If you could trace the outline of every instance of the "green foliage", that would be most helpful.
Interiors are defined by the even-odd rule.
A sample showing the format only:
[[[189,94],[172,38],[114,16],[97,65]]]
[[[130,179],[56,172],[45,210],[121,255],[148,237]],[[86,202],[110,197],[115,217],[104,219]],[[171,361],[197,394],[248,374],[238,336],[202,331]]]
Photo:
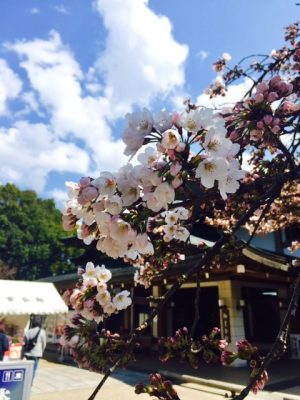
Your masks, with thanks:
[[[30,190],[21,191],[14,185],[8,184],[4,186],[0,186],[0,259],[7,265],[16,269],[16,278],[32,280],[51,275],[72,271],[76,269],[70,260],[71,257],[78,255],[78,250],[70,249],[66,249],[64,245],[59,239],[65,235],[61,222],[61,212],[56,208],[53,200],[39,198],[35,192]]]

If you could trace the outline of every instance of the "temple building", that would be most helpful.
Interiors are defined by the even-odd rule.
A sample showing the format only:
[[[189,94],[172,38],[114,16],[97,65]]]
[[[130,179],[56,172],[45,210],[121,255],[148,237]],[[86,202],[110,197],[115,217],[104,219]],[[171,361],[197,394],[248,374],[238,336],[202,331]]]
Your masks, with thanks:
[[[289,244],[278,237],[278,233],[254,238],[251,245],[247,245],[247,234],[242,230],[239,235],[242,250],[232,251],[233,261],[210,270],[201,271],[199,275],[199,317],[195,337],[210,333],[213,327],[220,327],[223,335],[234,349],[235,342],[245,338],[265,352],[269,349],[276,336],[288,305],[296,275],[300,268],[292,265],[292,258],[284,248]],[[151,288],[147,289],[134,283],[133,276],[136,269],[120,260],[113,260],[100,253],[92,245],[87,247],[83,255],[76,260],[77,264],[83,266],[90,260],[99,265],[103,264],[112,271],[111,287],[121,287],[130,291],[133,302],[133,306],[118,314],[112,316],[105,321],[105,327],[113,331],[129,332],[147,319],[152,307],[156,306],[155,302],[148,300],[149,296],[156,298],[163,295],[167,289],[171,287],[179,273],[183,274],[193,266],[199,258],[199,254],[195,254],[168,269],[164,275],[164,279],[154,280]],[[140,341],[143,348],[157,349],[157,337],[173,335],[176,329],[192,326],[195,312],[195,296],[197,289],[197,277],[193,274],[174,295],[150,327],[143,334]],[[300,313],[298,309],[297,317],[293,319],[290,332],[292,341],[290,356],[300,359]],[[53,282],[60,292],[73,287],[78,279],[78,275],[74,273],[41,279]],[[196,245],[200,237],[210,247],[218,237],[207,228],[204,232],[195,232],[198,236],[191,236]],[[67,246],[82,246],[82,242],[75,238],[64,239]]]

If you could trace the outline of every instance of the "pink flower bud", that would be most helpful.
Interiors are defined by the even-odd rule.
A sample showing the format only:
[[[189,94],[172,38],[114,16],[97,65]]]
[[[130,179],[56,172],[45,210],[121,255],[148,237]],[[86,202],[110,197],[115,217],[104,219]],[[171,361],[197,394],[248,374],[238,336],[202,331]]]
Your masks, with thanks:
[[[82,177],[79,182],[80,188],[84,188],[90,185],[91,181],[92,180],[88,177]]]
[[[280,126],[276,125],[272,127],[271,131],[276,134],[280,131]]]
[[[227,341],[224,339],[220,339],[218,342],[218,346],[220,350],[225,350],[228,345]]]
[[[269,94],[267,100],[270,102],[276,101],[277,100],[279,96],[278,95],[276,92],[272,92],[270,93]]]
[[[267,83],[266,82],[262,82],[258,84],[256,88],[258,94],[259,93],[265,93],[263,92],[268,91],[269,87]]]
[[[266,125],[270,125],[273,119],[274,118],[270,115],[265,115],[263,119]]]
[[[254,98],[255,102],[257,103],[261,103],[264,99],[264,95],[261,93],[257,93]]]
[[[83,188],[79,196],[78,197],[78,202],[80,205],[84,205],[89,202],[96,198],[98,195],[98,191],[95,187],[91,186],[89,186],[84,188]]]
[[[269,81],[269,86],[272,88],[278,87],[277,86],[281,81],[281,77],[279,76],[275,76]]]
[[[156,373],[155,374],[151,374],[149,379],[152,386],[153,385],[157,385],[162,382],[162,378],[160,374]]]
[[[283,96],[287,96],[291,94],[293,90],[293,85],[289,83],[284,82],[282,81],[278,86],[278,90],[281,95]]]
[[[263,129],[264,127],[264,123],[262,121],[258,121],[256,125],[258,129]]]
[[[222,352],[221,357],[221,363],[224,365],[230,365],[234,360],[234,356],[232,352],[228,351],[226,351],[226,350]]]
[[[231,132],[229,138],[229,139],[233,141],[233,140],[237,139],[239,135],[237,131],[236,132],[235,130]]]

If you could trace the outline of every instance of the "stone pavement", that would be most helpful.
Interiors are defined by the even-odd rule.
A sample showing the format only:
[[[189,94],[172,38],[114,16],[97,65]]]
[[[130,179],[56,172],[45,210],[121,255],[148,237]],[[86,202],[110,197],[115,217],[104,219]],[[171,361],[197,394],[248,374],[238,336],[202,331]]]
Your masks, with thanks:
[[[44,360],[41,360],[39,368],[32,389],[30,400],[87,400],[100,380],[101,375],[99,374],[79,369],[73,366],[58,364]],[[147,382],[148,374],[143,372],[128,370],[119,370],[114,373],[113,377],[109,378],[104,386],[97,396],[95,400],[117,400],[121,399],[132,400],[150,400],[149,395],[136,395],[134,392],[134,385],[139,382]],[[224,399],[225,391],[193,383],[183,383],[174,385],[177,391],[179,396],[182,400],[220,400]],[[252,400],[300,400],[300,387],[295,386],[287,392],[263,391],[256,396],[250,395],[247,399]]]
[[[30,400],[87,400],[95,388],[101,377],[99,374],[79,369],[73,366],[61,365],[41,360],[32,389]],[[137,395],[134,392],[134,385],[138,382],[147,382],[147,374],[134,371],[117,371],[113,378],[109,378],[95,399],[108,400],[139,400],[151,400],[147,394]],[[179,395],[185,400],[194,400],[196,391],[191,384],[192,387],[176,386]],[[201,400],[220,400],[220,395],[217,393],[205,392],[201,396]]]

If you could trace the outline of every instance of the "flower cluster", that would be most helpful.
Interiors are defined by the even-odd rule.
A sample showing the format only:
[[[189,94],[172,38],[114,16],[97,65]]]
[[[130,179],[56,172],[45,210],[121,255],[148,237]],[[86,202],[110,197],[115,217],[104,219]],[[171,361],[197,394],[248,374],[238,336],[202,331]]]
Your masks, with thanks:
[[[98,250],[113,258],[122,258],[139,268],[138,274],[143,276],[145,266],[149,272],[155,264],[156,272],[166,268],[170,256],[180,257],[181,251],[189,238],[189,226],[196,195],[194,190],[210,193],[220,193],[223,199],[227,199],[227,194],[236,192],[239,186],[239,180],[245,177],[237,158],[240,148],[239,144],[234,144],[228,137],[224,118],[213,110],[195,107],[180,114],[163,111],[154,117],[147,109],[127,115],[127,126],[123,136],[126,146],[125,153],[132,156],[145,144],[150,145],[137,155],[139,164],[133,165],[129,163],[119,169],[116,173],[102,172],[98,178],[83,177],[78,183],[67,182],[69,199],[63,218],[65,230],[72,230],[76,225],[78,237],[88,244],[95,240]],[[195,188],[191,191],[191,181]]]
[[[145,385],[141,383],[135,386],[135,393],[138,394],[146,393],[160,400],[177,400],[179,399],[175,390],[172,386],[171,381],[164,379],[159,373],[155,373],[150,375],[149,380],[149,385]]]
[[[258,349],[250,344],[245,338],[244,340],[238,341],[236,345],[238,350],[235,352],[231,352],[227,350],[224,350],[221,355],[221,361],[223,365],[229,365],[233,363],[237,359],[246,360],[251,368],[251,373],[250,377],[256,377],[263,360],[259,353]],[[265,385],[268,381],[268,376],[267,371],[264,370],[259,378],[252,387],[251,389],[254,394],[263,389]]]
[[[177,330],[174,336],[165,338],[163,337],[159,339],[160,359],[162,362],[166,362],[172,358],[176,358],[182,361],[188,361],[193,368],[198,368],[201,359],[208,363],[214,363],[219,361],[223,350],[227,347],[227,342],[223,339],[220,338],[220,329],[215,327],[208,336],[204,335],[201,340],[196,340],[190,337],[188,329],[185,327],[181,330]]]
[[[67,305],[72,307],[85,318],[88,320],[94,320],[98,323],[113,314],[115,314],[131,305],[132,302],[129,291],[125,290],[118,292],[110,292],[108,289],[107,282],[111,279],[112,275],[111,273],[104,265],[95,267],[92,262],[87,262],[85,270],[80,271],[80,279],[77,287],[73,290],[68,290],[64,293],[63,298]]]
[[[96,322],[85,319],[80,313],[72,317],[71,324],[64,326],[64,333],[60,339],[60,344],[67,350],[68,350],[80,368],[84,368],[97,372],[105,372],[106,369],[116,361],[126,346],[127,340],[117,333],[112,333],[108,330],[102,329],[99,333]],[[131,352],[123,356],[123,357],[119,364],[120,367],[126,367],[128,363],[135,360],[133,353]]]

